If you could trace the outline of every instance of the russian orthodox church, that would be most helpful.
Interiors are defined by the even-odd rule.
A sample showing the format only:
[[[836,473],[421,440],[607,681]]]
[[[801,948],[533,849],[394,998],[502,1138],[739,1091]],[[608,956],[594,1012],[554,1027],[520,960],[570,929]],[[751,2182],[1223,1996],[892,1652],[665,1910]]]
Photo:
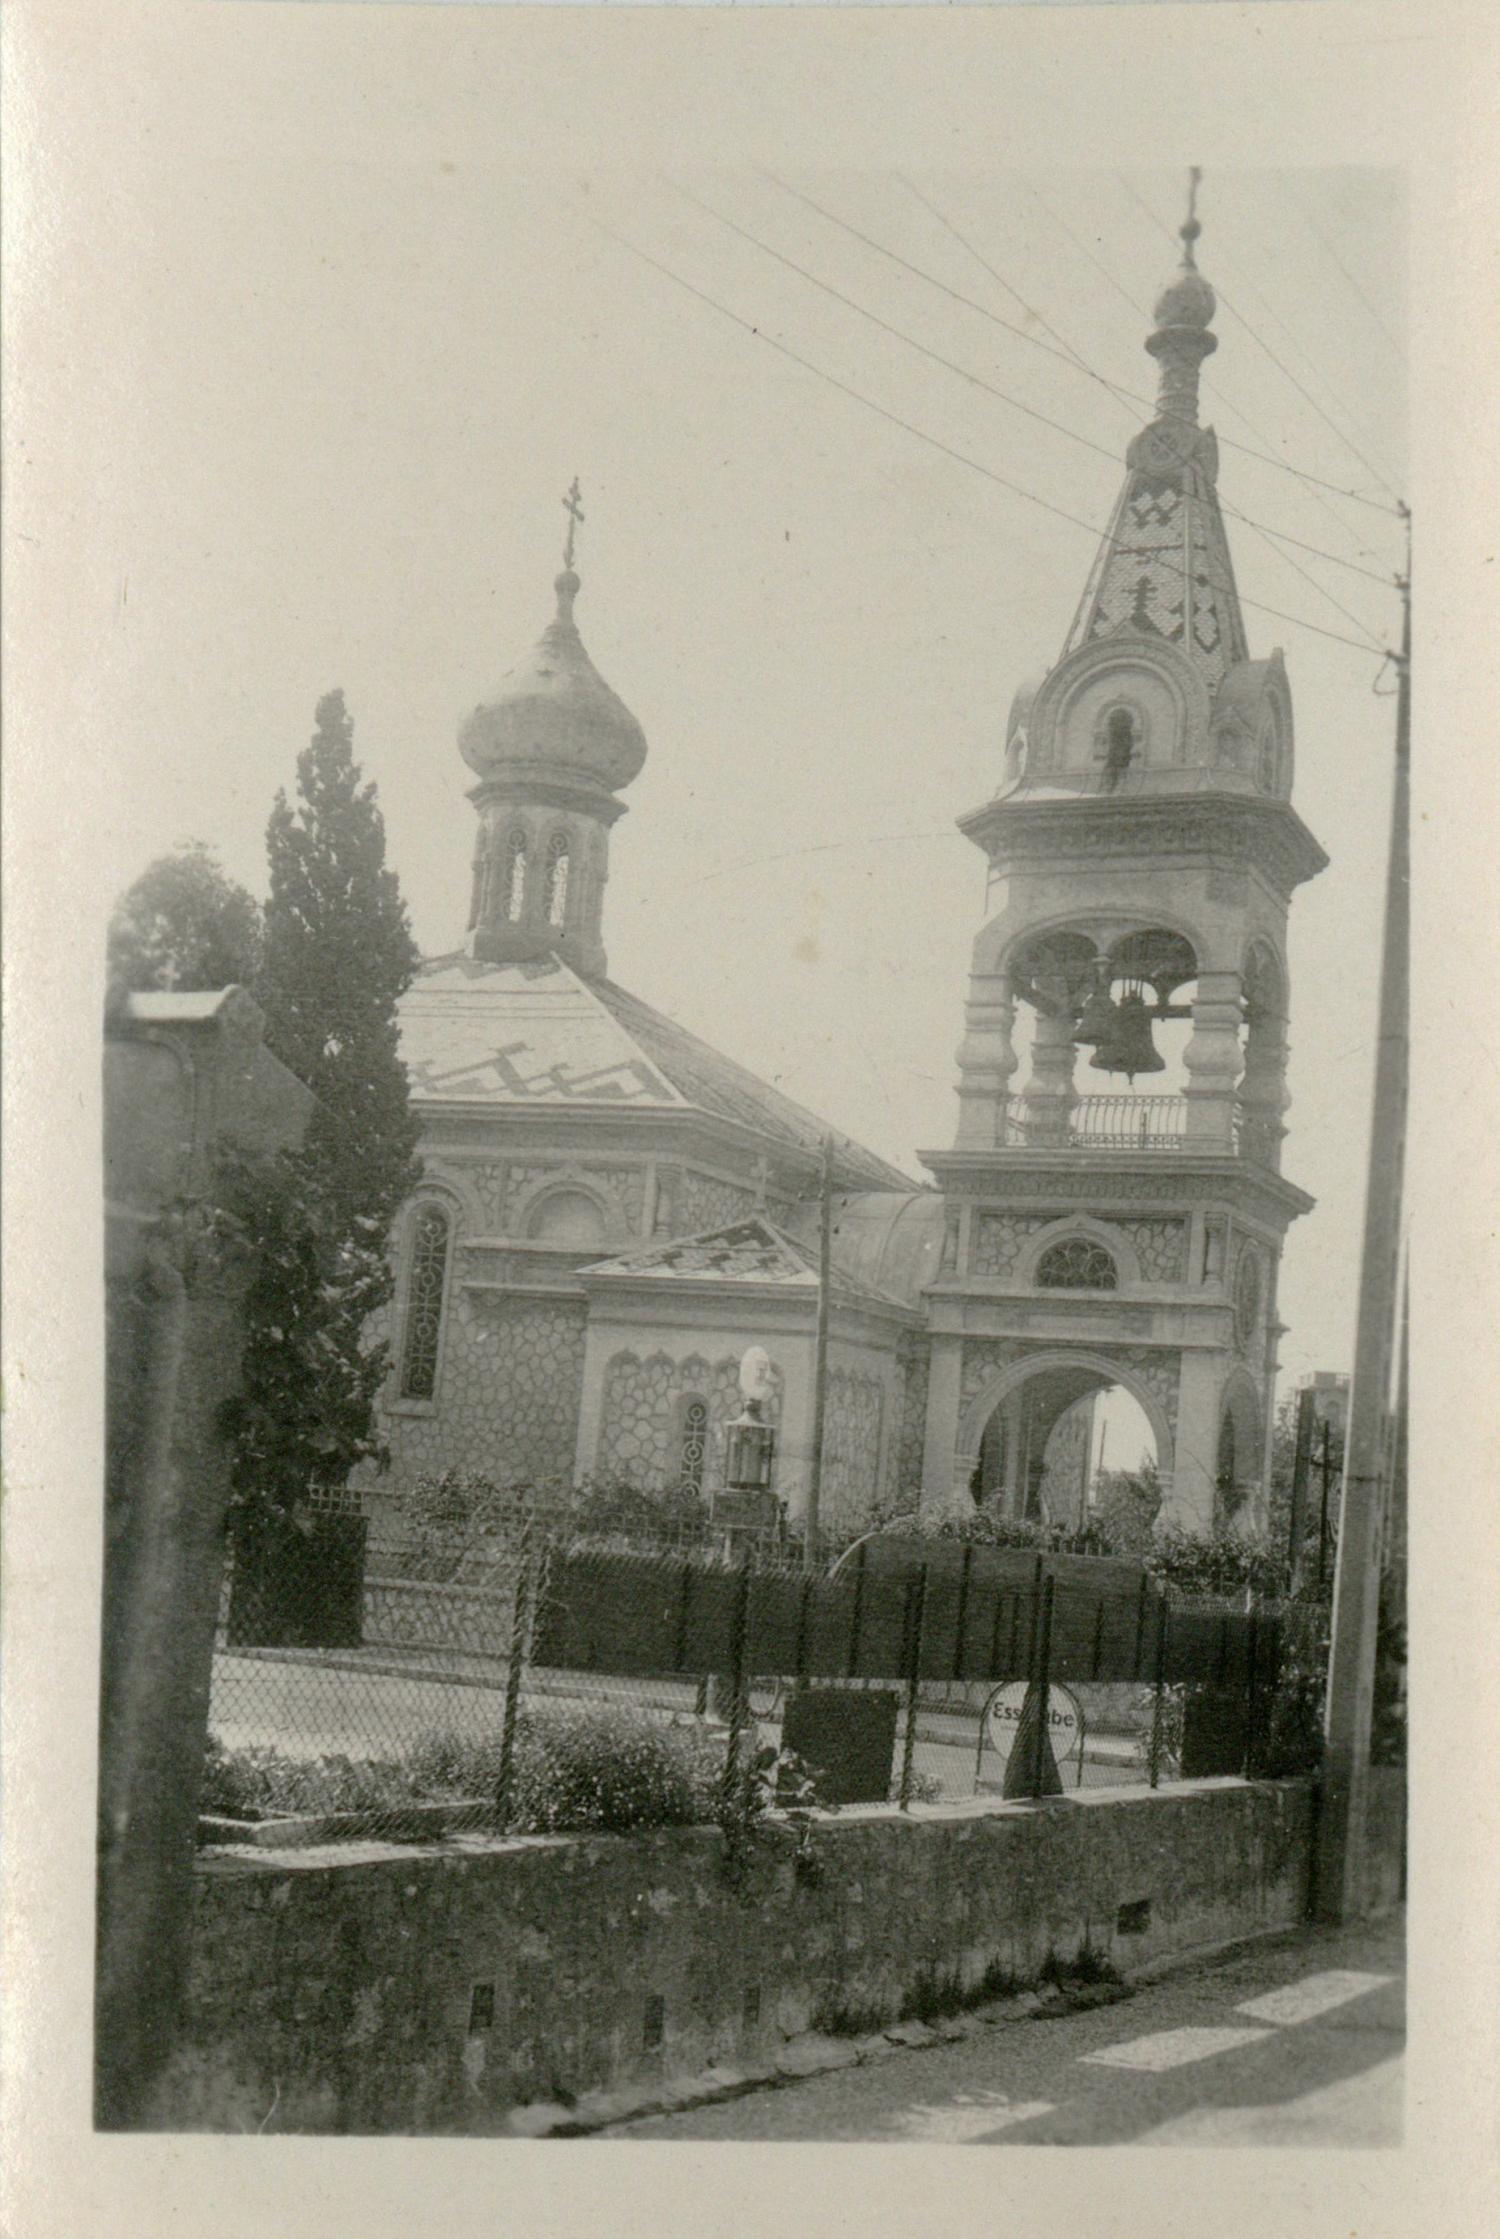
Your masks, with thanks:
[[[1058,662],[1012,703],[999,790],[958,822],[988,862],[986,913],[972,952],[953,1146],[920,1154],[934,1182],[922,1188],[869,1151],[836,1136],[821,1524],[842,1536],[881,1514],[981,1500],[1018,1514],[1061,1513],[1086,1496],[1089,1413],[1102,1391],[1127,1390],[1150,1423],[1166,1517],[1198,1530],[1231,1513],[1252,1530],[1263,1517],[1277,1357],[1277,1269],[1288,1224],[1313,1202],[1283,1177],[1289,901],[1327,859],[1292,807],[1293,712],[1281,653],[1250,659],[1218,497],[1216,439],[1198,423],[1198,369],[1217,344],[1190,212],[1180,268],[1160,297],[1147,347],[1160,367],[1156,415],[1128,446],[1124,485]],[[747,1347],[770,1355],[777,1492],[794,1522],[805,1502],[813,1428],[822,1122],[608,978],[603,926],[610,832],[648,752],[641,727],[595,670],[578,635],[572,519],[554,616],[534,650],[460,726],[478,827],[464,946],[424,963],[402,1006],[402,1047],[422,1125],[423,1180],[399,1227],[392,1379],[383,1407],[394,1489],[444,1467],[532,1481],[609,1477],[714,1491]],[[1166,1070],[1158,1033],[1183,1075],[1178,1093],[1136,1094],[1136,1078]]]

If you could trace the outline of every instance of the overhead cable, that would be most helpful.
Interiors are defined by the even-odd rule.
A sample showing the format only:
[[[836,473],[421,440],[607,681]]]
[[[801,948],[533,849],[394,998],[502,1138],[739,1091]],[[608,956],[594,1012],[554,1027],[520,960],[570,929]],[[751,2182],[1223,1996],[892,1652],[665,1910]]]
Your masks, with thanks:
[[[1083,373],[1084,368],[1063,350],[1002,317],[987,306],[941,280],[768,170],[760,174],[798,201],[875,252],[1032,347]],[[1228,437],[1222,437],[1224,445],[1318,487],[1386,514],[1396,514],[1397,508],[1367,494],[1327,480],[1289,462]],[[1105,389],[1149,411],[1154,409],[1153,401],[1090,370],[1086,376]]]
[[[1099,544],[1126,550],[1140,549],[1108,537],[1093,524],[1042,497],[885,407],[719,301],[634,241],[590,213],[590,222],[600,231],[690,295],[741,329],[838,391],[921,442],[1049,514],[1081,529]],[[1242,597],[1239,603],[1366,654],[1384,650],[1372,635],[1357,640],[1260,601]],[[1183,576],[1183,568],[1154,546],[1153,553]]]

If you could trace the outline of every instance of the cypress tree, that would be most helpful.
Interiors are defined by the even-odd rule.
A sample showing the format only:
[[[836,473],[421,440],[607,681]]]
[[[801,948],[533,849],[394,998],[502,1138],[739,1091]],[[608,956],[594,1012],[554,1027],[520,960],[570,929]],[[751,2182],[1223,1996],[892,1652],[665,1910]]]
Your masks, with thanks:
[[[270,893],[264,912],[263,964],[255,992],[266,1014],[266,1045],[312,1089],[318,1101],[303,1150],[266,1166],[243,1161],[231,1181],[232,1223],[254,1255],[242,1391],[229,1412],[236,1448],[235,1486],[243,1508],[290,1510],[311,1490],[340,1486],[357,1462],[385,1460],[373,1413],[388,1359],[386,1343],[370,1335],[370,1319],[389,1303],[394,1283],[387,1248],[392,1222],[420,1176],[407,1078],[398,1050],[397,1002],[413,977],[417,955],[395,873],[385,863],[385,831],[373,784],[366,783],[353,757],[353,729],[340,691],[318,702],[314,739],[298,758],[296,807],[279,792],[267,827]]]

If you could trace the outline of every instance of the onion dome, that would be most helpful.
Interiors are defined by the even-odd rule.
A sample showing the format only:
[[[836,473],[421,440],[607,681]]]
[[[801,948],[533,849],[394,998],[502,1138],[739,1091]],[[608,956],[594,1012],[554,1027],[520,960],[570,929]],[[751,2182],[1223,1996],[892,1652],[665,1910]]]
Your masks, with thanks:
[[[465,759],[483,780],[531,774],[616,791],[640,774],[648,748],[641,726],[598,673],[585,650],[573,618],[573,606],[581,581],[570,565],[556,578],[557,612],[530,654],[508,673],[493,696],[474,709],[459,728],[459,748]]]
[[[1189,246],[1181,267],[1159,296],[1154,307],[1154,319],[1159,328],[1183,327],[1203,329],[1208,327],[1216,311],[1217,301],[1213,288],[1195,267]]]

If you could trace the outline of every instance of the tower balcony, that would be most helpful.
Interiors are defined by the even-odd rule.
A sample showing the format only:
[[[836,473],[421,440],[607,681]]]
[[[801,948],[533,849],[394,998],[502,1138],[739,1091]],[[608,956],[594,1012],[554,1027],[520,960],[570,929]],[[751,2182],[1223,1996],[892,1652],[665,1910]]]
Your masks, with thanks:
[[[1200,1140],[1189,1143],[1187,1097],[1180,1095],[1110,1094],[1081,1097],[1061,1111],[1048,1110],[1018,1094],[1006,1100],[998,1147],[1056,1151],[1147,1153],[1178,1153],[1215,1147]],[[1231,1117],[1230,1141],[1220,1147],[1226,1152],[1275,1169],[1278,1162],[1264,1127],[1238,1108]]]

